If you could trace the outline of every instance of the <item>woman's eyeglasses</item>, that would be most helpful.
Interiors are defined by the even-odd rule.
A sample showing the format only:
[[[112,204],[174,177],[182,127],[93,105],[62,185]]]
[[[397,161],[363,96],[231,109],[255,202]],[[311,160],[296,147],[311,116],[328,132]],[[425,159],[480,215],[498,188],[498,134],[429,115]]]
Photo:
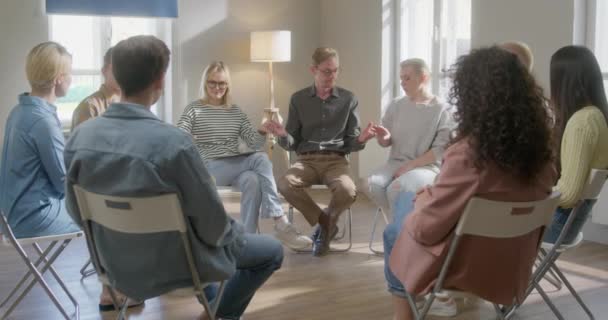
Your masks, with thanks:
[[[216,81],[208,80],[206,83],[209,88],[215,88],[226,89],[228,85],[228,83],[223,81],[218,82]]]

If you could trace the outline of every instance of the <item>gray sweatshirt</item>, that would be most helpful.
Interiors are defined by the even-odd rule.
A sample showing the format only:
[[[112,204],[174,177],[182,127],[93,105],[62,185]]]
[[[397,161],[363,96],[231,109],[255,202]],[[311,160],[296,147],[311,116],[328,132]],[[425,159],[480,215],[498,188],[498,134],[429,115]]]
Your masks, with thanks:
[[[389,160],[394,160],[406,162],[413,160],[429,150],[432,150],[437,160],[437,166],[439,166],[446,146],[450,139],[451,132],[455,125],[452,114],[452,108],[435,97],[427,104],[414,103],[408,97],[404,97],[394,100],[388,107],[382,119],[382,125],[390,131],[391,135],[391,148]]]

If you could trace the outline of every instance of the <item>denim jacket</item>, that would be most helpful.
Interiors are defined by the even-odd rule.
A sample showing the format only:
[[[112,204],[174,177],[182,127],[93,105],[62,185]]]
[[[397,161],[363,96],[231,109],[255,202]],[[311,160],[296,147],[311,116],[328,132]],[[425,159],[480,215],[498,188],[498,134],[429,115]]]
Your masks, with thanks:
[[[87,121],[78,126],[66,144],[65,159],[67,170],[66,207],[76,222],[81,223],[80,215],[73,190],[73,185],[78,184],[88,191],[115,196],[141,197],[172,193],[178,194],[189,231],[195,261],[203,282],[212,282],[230,277],[236,270],[235,262],[244,244],[242,226],[227,215],[221,202],[215,186],[191,137],[181,130],[160,120],[144,106],[125,103],[113,103],[102,116]],[[118,290],[133,298],[143,299],[157,296],[174,289],[193,285],[179,234],[163,233],[140,235],[127,235],[93,225],[93,233],[97,235],[96,244],[100,252],[105,252],[101,258],[110,279]]]

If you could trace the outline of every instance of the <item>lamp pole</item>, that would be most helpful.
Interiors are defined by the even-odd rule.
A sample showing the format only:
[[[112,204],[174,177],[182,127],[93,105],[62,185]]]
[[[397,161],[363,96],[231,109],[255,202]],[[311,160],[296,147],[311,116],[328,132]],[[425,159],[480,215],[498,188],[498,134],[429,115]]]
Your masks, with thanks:
[[[263,123],[269,120],[273,120],[282,123],[283,120],[279,113],[279,109],[275,107],[274,88],[273,69],[273,65],[272,61],[267,62],[269,66],[270,88],[270,107],[264,109],[264,115],[262,120],[262,124]],[[272,159],[272,154],[274,147],[276,144],[276,138],[272,134],[268,134],[267,137],[266,151],[270,159]]]

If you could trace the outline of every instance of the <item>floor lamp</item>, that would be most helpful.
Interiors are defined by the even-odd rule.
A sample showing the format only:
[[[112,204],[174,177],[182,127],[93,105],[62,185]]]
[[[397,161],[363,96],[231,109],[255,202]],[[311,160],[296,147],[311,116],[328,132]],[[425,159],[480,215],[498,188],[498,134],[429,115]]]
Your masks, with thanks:
[[[279,109],[275,106],[274,90],[273,67],[273,62],[286,62],[291,60],[291,32],[280,30],[278,31],[259,31],[251,32],[251,46],[250,57],[252,62],[267,62],[269,68],[270,90],[270,100],[269,107],[264,109],[263,123],[269,119],[282,122],[282,119],[279,113]],[[277,140],[272,136],[268,134],[267,153],[272,160],[272,152]]]

